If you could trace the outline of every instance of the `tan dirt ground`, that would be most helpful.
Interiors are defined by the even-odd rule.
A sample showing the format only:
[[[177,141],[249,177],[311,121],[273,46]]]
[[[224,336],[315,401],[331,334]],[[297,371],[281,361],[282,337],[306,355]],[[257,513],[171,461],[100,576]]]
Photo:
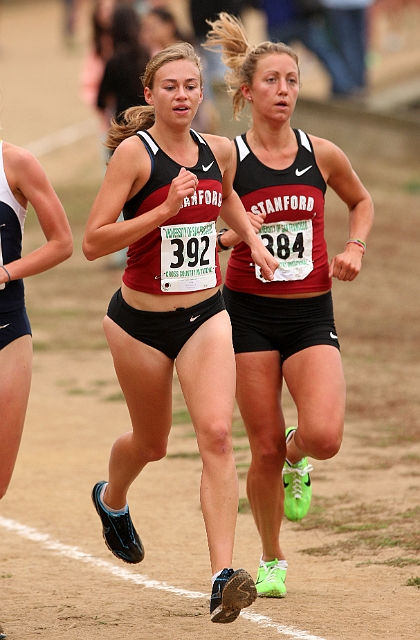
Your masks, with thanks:
[[[125,640],[222,638],[332,640],[418,640],[420,636],[420,418],[419,385],[420,376],[419,215],[420,196],[415,186],[368,184],[375,199],[377,217],[361,276],[353,283],[334,283],[336,317],[348,387],[348,403],[344,443],[339,454],[331,461],[314,462],[312,510],[302,523],[284,522],[281,539],[289,561],[288,596],[282,601],[258,600],[234,625],[211,625],[208,614],[209,563],[198,493],[201,468],[195,440],[175,378],[174,383],[174,422],[167,459],[149,466],[130,490],[130,509],[147,551],[144,562],[135,568],[118,562],[103,545],[99,521],[90,502],[91,486],[106,475],[109,450],[116,437],[128,428],[128,417],[100,326],[109,298],[120,282],[120,271],[108,269],[107,259],[88,264],[79,249],[84,223],[101,175],[99,148],[93,114],[79,101],[77,92],[82,46],[70,50],[61,46],[58,1],[41,2],[6,4],[1,17],[0,83],[2,92],[2,136],[9,141],[26,146],[64,128],[91,120],[92,135],[39,158],[66,205],[75,235],[75,256],[55,270],[26,281],[27,301],[34,332],[34,377],[23,442],[9,492],[0,505],[0,619],[9,640],[64,640]],[[252,517],[246,510],[245,478],[250,453],[238,413],[234,425],[235,452],[240,480],[241,512],[238,517],[235,564],[255,573],[261,552]],[[327,222],[330,254],[340,249],[347,235],[346,219],[342,208],[333,196],[329,196]],[[41,240],[37,225],[28,219],[24,248],[29,249]],[[286,414],[291,425],[297,416],[286,393]],[[187,597],[169,587],[198,592],[197,597]]]

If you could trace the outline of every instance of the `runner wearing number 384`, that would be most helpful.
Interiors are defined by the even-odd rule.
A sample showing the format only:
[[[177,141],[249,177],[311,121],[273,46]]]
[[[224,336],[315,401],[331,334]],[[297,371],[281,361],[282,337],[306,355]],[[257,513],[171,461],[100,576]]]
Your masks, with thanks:
[[[272,281],[263,280],[247,247],[232,230],[226,230],[218,236],[219,249],[235,247],[229,259],[223,293],[232,324],[237,370],[237,400],[249,437],[252,459],[247,479],[247,491],[254,518],[262,541],[262,552],[256,585],[258,596],[283,597],[286,593],[285,583],[287,564],[279,540],[283,514],[291,520],[300,520],[308,511],[312,492],[308,456],[319,460],[331,458],[340,448],[344,426],[345,386],[331,296],[332,277],[352,281],[360,271],[367,238],[374,217],[371,197],[353,170],[347,156],[331,142],[292,128],[290,122],[299,92],[300,81],[298,59],[294,51],[282,43],[265,42],[253,47],[249,46],[241,21],[223,12],[211,25],[205,47],[222,49],[222,58],[228,68],[226,79],[230,87],[236,116],[248,102],[251,106],[252,124],[248,131],[234,140],[233,184],[263,242],[278,260],[279,266]],[[343,251],[329,262],[324,234],[324,197],[327,185],[334,190],[349,209],[349,234]],[[297,425],[286,429],[281,403],[283,379],[297,407]]]
[[[103,184],[94,202],[86,228],[83,245],[86,257],[92,260],[128,246],[128,260],[121,287],[112,298],[104,322],[104,329],[112,354],[117,375],[129,409],[133,429],[119,437],[113,445],[109,463],[109,480],[96,483],[92,494],[93,502],[102,522],[106,544],[114,554],[125,562],[138,563],[144,558],[143,546],[130,518],[126,498],[129,487],[146,465],[165,456],[172,419],[172,386],[174,363],[195,430],[202,460],[201,503],[208,541],[213,581],[210,609],[212,622],[232,622],[256,597],[255,583],[245,570],[231,568],[238,499],[238,484],[231,439],[231,426],[235,394],[235,365],[230,322],[219,287],[221,281],[215,225],[223,202],[228,203],[225,220],[250,246],[253,258],[269,280],[278,264],[255,233],[244,208],[226,177],[232,158],[231,144],[227,138],[196,133],[189,128],[202,98],[202,77],[199,59],[190,45],[180,42],[156,54],[148,63],[143,79],[146,107],[135,107],[126,111],[121,122],[112,124],[108,136],[108,146],[113,152]],[[125,220],[116,222],[121,210]]]

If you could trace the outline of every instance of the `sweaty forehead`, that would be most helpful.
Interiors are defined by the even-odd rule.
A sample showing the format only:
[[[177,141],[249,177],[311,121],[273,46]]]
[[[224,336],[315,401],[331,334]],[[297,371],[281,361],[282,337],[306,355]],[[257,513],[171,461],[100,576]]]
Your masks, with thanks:
[[[280,71],[288,73],[290,72],[294,72],[298,73],[298,68],[296,63],[291,56],[287,53],[283,52],[277,53],[270,53],[265,55],[260,58],[257,65],[257,69],[264,72],[269,71]]]
[[[160,82],[167,80],[179,81],[196,80],[200,80],[200,73],[196,64],[189,60],[178,60],[166,63],[156,72],[156,79]]]

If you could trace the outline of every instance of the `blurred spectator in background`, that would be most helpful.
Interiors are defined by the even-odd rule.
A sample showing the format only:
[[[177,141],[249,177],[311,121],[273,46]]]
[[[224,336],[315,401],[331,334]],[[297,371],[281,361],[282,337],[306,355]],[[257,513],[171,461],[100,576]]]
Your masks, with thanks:
[[[131,4],[136,10],[139,15],[142,16],[148,13],[151,9],[162,8],[171,11],[172,9],[173,0],[118,0],[121,2],[127,2]]]
[[[189,41],[188,37],[180,31],[173,15],[169,10],[163,7],[158,7],[152,9],[143,15],[141,21],[141,40],[142,44],[147,50],[150,58],[168,45],[183,41]]]
[[[144,71],[149,58],[148,53],[140,42],[140,19],[135,9],[125,3],[116,5],[112,17],[111,27],[113,50],[113,54],[106,64],[97,99],[97,107],[104,112],[109,123],[114,116],[118,120],[119,115],[129,107],[142,105],[146,104],[144,99],[142,83],[140,79]]]
[[[101,141],[105,140],[105,133],[109,126],[109,120],[102,111],[97,109],[97,100],[100,86],[103,77],[106,64],[113,54],[113,45],[111,29],[111,23],[115,0],[95,0],[93,4],[93,9],[91,15],[91,40],[85,55],[82,68],[80,82],[80,93],[82,101],[93,109],[99,114],[100,122]]]
[[[63,34],[65,42],[68,46],[72,46],[74,43],[77,21],[78,13],[80,6],[84,0],[63,0]]]
[[[106,64],[97,99],[97,106],[103,113],[106,118],[108,127],[112,119],[118,120],[121,113],[130,107],[146,104],[143,93],[142,76],[149,58],[148,53],[140,41],[140,18],[135,8],[129,4],[123,2],[116,5],[113,12],[111,26],[113,54]],[[114,253],[111,257],[110,268],[123,268],[126,263],[126,249]]]
[[[366,88],[367,82],[366,66],[368,42],[367,34],[368,8],[374,0],[321,0],[325,14],[330,37],[334,45],[341,55],[345,62],[353,80],[357,91],[363,93]]]
[[[331,77],[331,91],[334,96],[350,96],[357,92],[357,85],[344,59],[329,39],[323,7],[319,0],[260,0],[260,7],[266,14],[269,39],[275,42],[283,42],[289,45],[296,41],[300,42],[310,51],[316,55]]]

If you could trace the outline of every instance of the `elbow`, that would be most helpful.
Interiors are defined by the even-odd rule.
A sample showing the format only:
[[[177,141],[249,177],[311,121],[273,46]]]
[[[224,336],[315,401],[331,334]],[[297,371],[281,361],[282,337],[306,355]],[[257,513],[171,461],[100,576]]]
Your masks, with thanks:
[[[67,260],[68,259],[72,256],[74,248],[73,240],[71,237],[65,244],[63,247],[63,260]]]
[[[71,234],[70,237],[63,239],[58,243],[56,251],[57,259],[57,264],[65,261],[71,257],[73,253],[73,240]]]
[[[82,245],[82,250],[85,257],[88,261],[93,261],[99,257],[100,257],[97,251],[95,251],[95,247],[90,243],[85,240],[83,240]]]

